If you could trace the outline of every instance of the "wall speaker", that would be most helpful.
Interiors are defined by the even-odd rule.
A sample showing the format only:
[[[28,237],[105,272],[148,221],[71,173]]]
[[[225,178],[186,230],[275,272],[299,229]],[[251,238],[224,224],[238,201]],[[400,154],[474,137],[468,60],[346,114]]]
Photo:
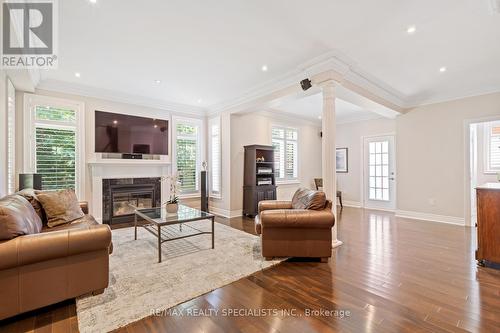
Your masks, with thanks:
[[[301,88],[302,86],[303,91],[305,91],[311,88],[312,86],[311,80],[306,78],[307,79],[305,79],[301,81],[300,82]]]
[[[19,190],[28,189],[42,190],[42,179],[41,174],[19,174]]]
[[[209,202],[208,195],[207,173],[207,171],[201,171],[201,178],[200,176],[201,184],[201,211],[202,211],[209,213],[208,202]]]

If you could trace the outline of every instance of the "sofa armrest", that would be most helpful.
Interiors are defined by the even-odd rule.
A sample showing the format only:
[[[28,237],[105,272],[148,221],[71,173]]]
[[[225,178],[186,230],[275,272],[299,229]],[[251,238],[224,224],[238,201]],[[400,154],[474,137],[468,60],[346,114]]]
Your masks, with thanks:
[[[21,236],[5,242],[0,243],[0,270],[61,258],[67,257],[84,253],[102,250],[108,251],[111,241],[111,231],[108,225],[93,225],[85,228],[65,230]]]
[[[266,210],[287,209],[292,209],[292,205],[291,201],[287,201],[269,200],[263,200],[258,203],[258,211],[259,213]]]
[[[267,228],[313,228],[317,229],[333,227],[335,220],[333,213],[329,210],[322,210],[318,211],[314,210],[292,209],[279,209],[277,210],[273,210],[263,211],[260,215],[260,222],[264,231]]]
[[[80,207],[82,210],[84,214],[89,214],[89,209],[88,202],[86,201],[82,201],[80,202],[79,203]]]

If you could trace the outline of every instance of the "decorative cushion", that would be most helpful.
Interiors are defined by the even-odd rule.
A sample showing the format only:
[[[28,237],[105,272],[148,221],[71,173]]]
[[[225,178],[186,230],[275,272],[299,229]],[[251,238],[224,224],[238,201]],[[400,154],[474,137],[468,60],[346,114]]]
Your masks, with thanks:
[[[40,217],[36,213],[34,209],[28,201],[23,197],[19,195],[11,195],[0,199],[0,240],[8,240],[23,235],[40,233],[42,227],[42,223]]]
[[[39,216],[44,226],[47,224],[47,220],[45,212],[41,204],[38,200],[34,189],[25,189],[15,193],[23,197],[30,202],[38,216]]]
[[[292,205],[293,209],[304,209],[317,210],[321,210],[325,208],[326,200],[326,196],[324,192],[320,191],[315,191],[304,188],[299,188],[295,193],[292,199]]]
[[[47,217],[47,226],[52,227],[71,222],[84,216],[84,214],[80,207],[76,196],[73,190],[61,190],[57,191],[45,191],[35,192],[38,200],[42,205]]]

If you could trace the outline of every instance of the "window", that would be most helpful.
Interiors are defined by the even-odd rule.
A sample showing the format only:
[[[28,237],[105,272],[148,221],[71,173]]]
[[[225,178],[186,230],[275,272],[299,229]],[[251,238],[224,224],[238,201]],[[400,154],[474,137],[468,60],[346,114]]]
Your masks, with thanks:
[[[15,164],[15,128],[16,124],[15,113],[15,89],[11,81],[8,79],[7,94],[8,103],[7,114],[7,186],[7,190],[9,195],[15,192],[16,181]]]
[[[274,148],[275,160],[275,164],[276,180],[281,181],[296,180],[298,177],[298,133],[297,129],[285,127],[273,126],[272,129],[272,144]]]
[[[82,160],[80,155],[83,150],[79,143],[84,141],[81,136],[84,130],[82,116],[83,105],[79,103],[74,103],[49,97],[26,94],[27,103],[27,109],[31,113],[27,124],[30,134],[31,148],[29,154],[27,170],[41,174],[43,190],[74,189],[78,197],[83,197],[84,180],[79,171],[84,169],[79,166]]]
[[[209,121],[209,144],[210,154],[209,158],[210,188],[210,192],[212,197],[221,198],[221,134],[220,117],[216,117]]]
[[[182,194],[193,194],[199,192],[199,173],[201,162],[201,157],[200,132],[201,126],[200,122],[193,120],[186,120],[182,119],[174,122],[176,141],[175,149],[176,169],[180,184],[180,189]]]
[[[389,201],[389,141],[381,141],[377,142],[369,142],[369,200],[378,200]]]
[[[487,151],[486,156],[486,160],[487,172],[496,172],[500,171],[500,121],[496,121],[485,124],[486,142],[486,149]]]

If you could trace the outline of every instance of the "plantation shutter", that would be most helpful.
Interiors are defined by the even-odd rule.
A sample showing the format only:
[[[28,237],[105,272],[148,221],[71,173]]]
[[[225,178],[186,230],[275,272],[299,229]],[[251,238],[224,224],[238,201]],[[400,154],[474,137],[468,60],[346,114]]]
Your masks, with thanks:
[[[176,141],[176,151],[177,171],[180,183],[180,188],[182,193],[192,193],[198,191],[198,178],[197,174],[198,154],[198,126],[187,124],[178,123],[176,127],[177,138]]]
[[[221,195],[221,136],[220,121],[218,117],[210,124],[210,152],[211,154],[210,159],[211,163],[210,167],[211,177],[211,193],[215,195]]]
[[[500,123],[496,122],[490,126],[489,136],[490,134],[489,143],[489,167],[488,165],[490,171],[500,171]]]
[[[279,180],[294,180],[298,178],[298,133],[297,129],[273,126],[272,131],[272,144],[274,149],[275,159],[275,168],[276,178]]]
[[[36,165],[37,173],[42,175],[42,190],[72,189],[75,189],[76,161],[75,157],[76,142],[75,131],[51,128],[36,127]]]
[[[76,189],[76,187],[76,113],[74,110],[68,109],[55,108],[47,106],[36,106],[35,111],[35,149],[36,171],[42,176],[42,190]]]
[[[8,84],[8,98],[7,121],[7,172],[8,194],[11,194],[15,192],[15,184],[16,180],[15,167],[15,129],[16,125],[15,118],[15,90],[12,84],[9,79]]]

